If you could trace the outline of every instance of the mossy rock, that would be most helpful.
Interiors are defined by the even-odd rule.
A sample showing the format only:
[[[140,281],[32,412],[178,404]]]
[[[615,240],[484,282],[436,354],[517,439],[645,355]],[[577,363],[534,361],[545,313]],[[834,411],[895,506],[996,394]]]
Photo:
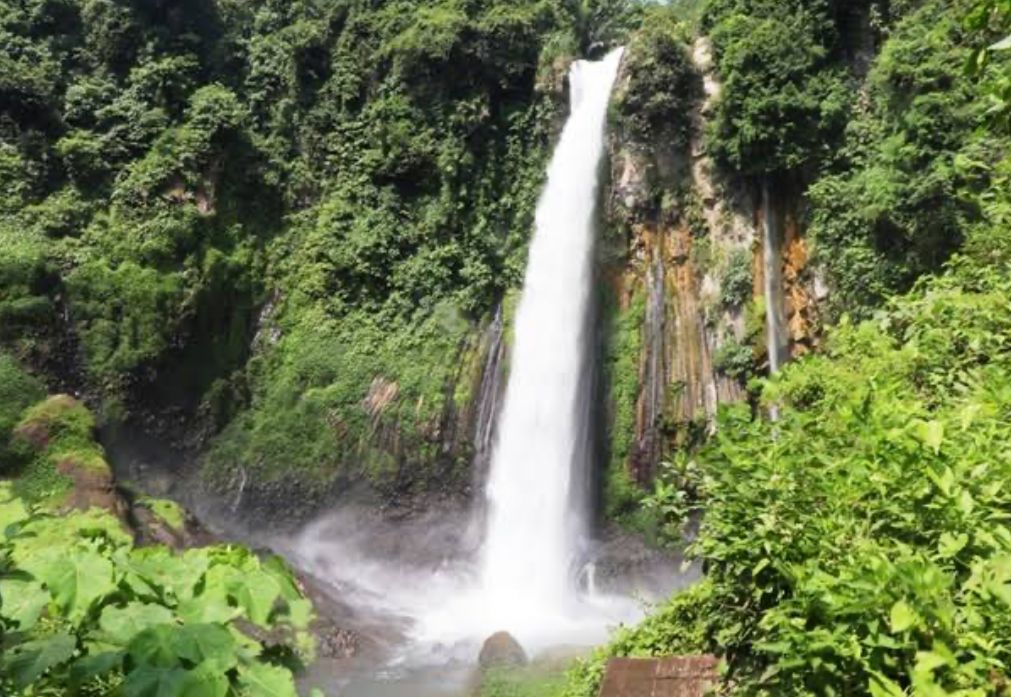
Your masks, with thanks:
[[[179,504],[171,500],[142,496],[135,500],[130,512],[131,522],[135,530],[138,544],[162,544],[175,549],[186,549],[198,544],[202,531],[188,515],[186,510]]]
[[[184,530],[186,522],[186,513],[184,508],[174,501],[144,496],[137,501],[137,505],[145,508],[151,512],[159,521],[176,531],[180,531]]]
[[[83,510],[97,506],[121,516],[125,508],[115,488],[113,477],[102,448],[94,439],[95,419],[87,407],[69,395],[54,395],[27,409],[13,432],[13,448],[22,464],[16,472],[13,491],[27,501],[62,509],[71,508]]]

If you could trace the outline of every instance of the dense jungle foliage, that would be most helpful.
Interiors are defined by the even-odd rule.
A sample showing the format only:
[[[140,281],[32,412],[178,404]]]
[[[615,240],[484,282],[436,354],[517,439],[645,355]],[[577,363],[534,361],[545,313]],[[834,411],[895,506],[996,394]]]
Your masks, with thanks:
[[[115,489],[103,448],[94,439],[95,418],[83,404],[66,395],[46,396],[43,386],[6,357],[0,359],[0,376],[5,398],[0,436],[0,694],[27,697],[67,695],[141,697],[250,695],[295,697],[294,673],[314,657],[315,641],[308,631],[314,612],[286,564],[276,556],[259,557],[241,546],[192,547],[181,552],[159,544],[139,544],[137,515]],[[139,497],[135,503],[148,511],[156,526],[174,533],[185,530],[185,511],[171,501]]]
[[[125,697],[211,696],[296,696],[292,672],[312,658],[315,643],[306,631],[313,611],[280,558],[261,560],[241,547],[194,548],[177,554],[164,547],[135,547],[118,519],[98,509],[62,516],[27,506],[5,486],[0,486],[0,524],[5,530],[0,540],[0,687],[5,695],[121,695]]]
[[[0,345],[57,385],[86,393],[105,426],[136,420],[177,440],[209,447],[205,477],[225,485],[240,473],[255,483],[277,480],[308,482],[308,489],[363,478],[377,485],[463,473],[469,453],[447,454],[442,432],[470,396],[475,329],[520,279],[525,247],[568,58],[608,46],[636,17],[636,8],[622,2],[451,0],[433,3],[308,0],[304,2],[5,0],[0,5],[0,247]]]

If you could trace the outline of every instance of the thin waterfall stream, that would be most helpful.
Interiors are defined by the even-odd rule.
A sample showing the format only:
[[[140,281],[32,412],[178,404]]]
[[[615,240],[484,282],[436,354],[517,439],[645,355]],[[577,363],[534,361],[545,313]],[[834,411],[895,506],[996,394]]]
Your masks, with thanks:
[[[762,212],[764,285],[767,327],[767,347],[770,373],[776,373],[789,358],[789,349],[785,317],[782,276],[782,242],[781,225],[773,204],[769,183],[764,183],[762,189]]]

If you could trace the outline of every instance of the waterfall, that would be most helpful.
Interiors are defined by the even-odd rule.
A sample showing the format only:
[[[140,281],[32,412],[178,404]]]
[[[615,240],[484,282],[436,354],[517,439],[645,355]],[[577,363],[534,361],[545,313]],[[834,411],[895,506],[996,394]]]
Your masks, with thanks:
[[[764,290],[765,294],[767,333],[767,345],[770,373],[776,373],[789,358],[789,346],[786,327],[782,278],[782,242],[779,222],[772,204],[769,183],[764,183],[762,189]]]
[[[586,389],[589,381],[587,327],[592,288],[595,209],[608,101],[622,52],[618,48],[599,62],[577,61],[570,70],[571,109],[547,172],[547,182],[538,204],[522,294],[516,317],[509,376],[486,488],[488,515],[480,581],[488,602],[502,604],[525,616],[551,616],[575,594],[578,551],[586,533],[588,499],[584,485],[589,414]]]
[[[462,519],[447,511],[445,520],[431,517],[381,525],[349,508],[317,522],[299,537],[294,552],[303,565],[341,590],[341,602],[370,611],[406,640],[387,664],[392,672],[406,667],[466,665],[476,657],[482,642],[498,631],[510,632],[533,658],[555,647],[587,646],[604,642],[613,627],[638,621],[643,615],[643,601],[657,600],[690,579],[662,563],[645,565],[635,556],[627,569],[620,550],[590,543],[590,398],[593,390],[592,309],[596,212],[608,102],[623,50],[618,48],[599,62],[575,61],[570,72],[570,112],[547,170],[547,181],[538,203],[522,293],[513,324],[508,376],[499,406],[501,364],[505,359],[504,321],[500,308],[484,340],[487,350],[475,419],[475,470],[488,465],[483,542],[477,555],[455,555]],[[662,264],[658,257],[653,283],[654,306],[659,308],[663,287]],[[656,344],[654,372],[664,369]],[[394,694],[383,690],[356,694]]]
[[[492,450],[495,421],[498,409],[504,347],[503,335],[504,326],[503,311],[500,303],[488,329],[486,340],[486,356],[478,395],[476,417],[473,438],[475,450],[474,461],[474,468],[477,474],[482,477],[486,474]]]

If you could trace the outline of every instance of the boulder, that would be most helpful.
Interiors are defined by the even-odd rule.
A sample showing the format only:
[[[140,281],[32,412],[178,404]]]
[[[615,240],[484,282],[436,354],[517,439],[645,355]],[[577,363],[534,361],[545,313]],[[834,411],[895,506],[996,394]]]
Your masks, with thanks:
[[[512,635],[505,631],[500,631],[487,638],[482,647],[478,659],[479,666],[482,672],[494,667],[516,667],[526,665],[527,657],[522,647]]]

